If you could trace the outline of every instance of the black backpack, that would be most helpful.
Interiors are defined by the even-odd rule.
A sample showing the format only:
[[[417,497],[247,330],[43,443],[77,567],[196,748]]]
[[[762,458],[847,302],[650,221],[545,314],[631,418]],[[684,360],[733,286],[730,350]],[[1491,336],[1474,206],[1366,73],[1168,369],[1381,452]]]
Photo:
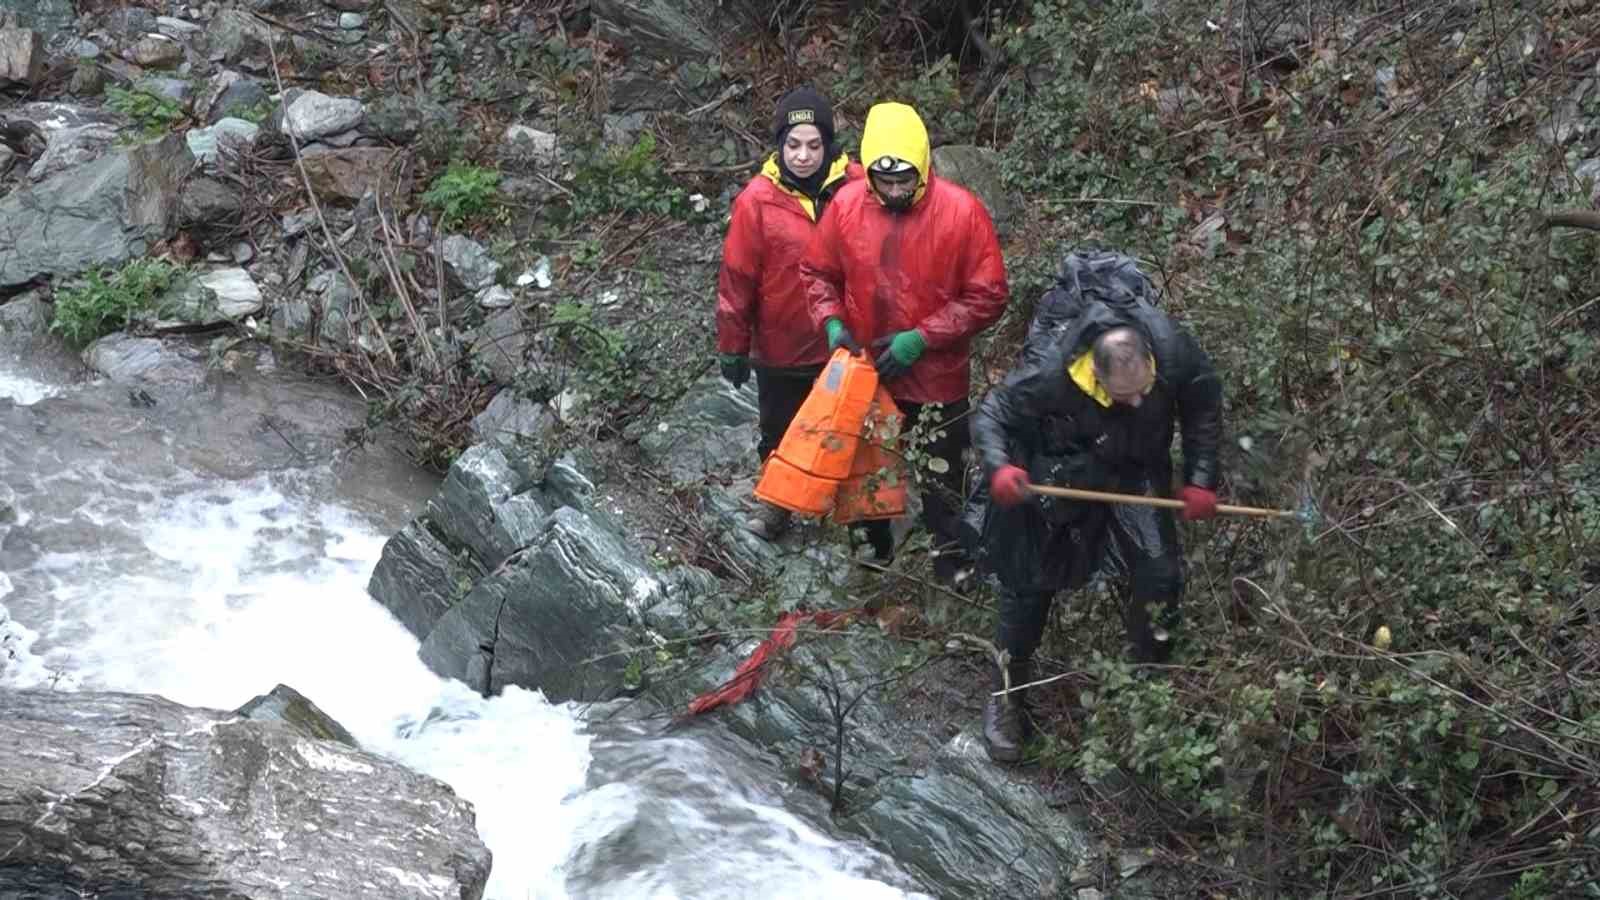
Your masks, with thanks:
[[[1047,338],[1073,320],[1088,302],[1098,300],[1114,308],[1135,304],[1154,306],[1159,305],[1159,293],[1133,257],[1114,251],[1072,251],[1065,257],[1056,278],[1056,285],[1040,299],[1029,325],[1024,345],[1024,356],[1048,344]]]

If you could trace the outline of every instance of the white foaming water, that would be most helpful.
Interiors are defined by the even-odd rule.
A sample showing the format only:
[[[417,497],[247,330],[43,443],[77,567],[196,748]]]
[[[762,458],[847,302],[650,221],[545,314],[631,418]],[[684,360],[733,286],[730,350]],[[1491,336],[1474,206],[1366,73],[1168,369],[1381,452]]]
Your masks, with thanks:
[[[0,399],[10,399],[21,405],[32,405],[48,397],[56,395],[57,389],[53,386],[25,377],[0,371]]]
[[[536,693],[512,688],[492,700],[430,673],[417,658],[417,641],[364,590],[385,538],[350,512],[306,497],[327,494],[327,486],[259,478],[244,483],[202,481],[149,487],[118,503],[102,493],[72,514],[79,526],[104,531],[106,538],[94,552],[43,553],[0,590],[20,622],[7,623],[0,605],[0,637],[15,654],[3,677],[13,685],[155,693],[188,705],[231,709],[281,682],[298,689],[351,731],[363,745],[447,782],[476,806],[478,830],[495,856],[487,897],[497,900],[556,900],[570,896],[567,876],[574,854],[667,814],[671,833],[705,843],[687,874],[680,856],[669,875],[643,868],[611,871],[574,888],[584,898],[907,897],[865,873],[891,868],[871,850],[839,844],[745,786],[718,783],[715,761],[665,742],[641,752],[685,766],[686,779],[718,793],[719,810],[736,809],[742,824],[712,822],[687,798],[664,804],[647,790],[625,783],[586,788],[593,748],[569,708],[552,706]]]

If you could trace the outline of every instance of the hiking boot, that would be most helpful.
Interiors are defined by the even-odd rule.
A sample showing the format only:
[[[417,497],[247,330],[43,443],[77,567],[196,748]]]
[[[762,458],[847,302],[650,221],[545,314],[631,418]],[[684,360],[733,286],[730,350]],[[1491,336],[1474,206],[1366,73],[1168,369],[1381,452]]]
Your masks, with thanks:
[[[774,541],[783,535],[792,525],[792,515],[790,511],[773,505],[763,504],[745,520],[744,526],[749,532],[768,541]]]
[[[1025,691],[1016,691],[997,697],[994,692],[1002,690],[1006,684],[999,668],[995,667],[990,671],[989,690],[986,695],[983,719],[983,733],[986,751],[993,762],[1013,764],[1021,761],[1027,736],[1027,715],[1024,703]],[[1032,680],[1031,659],[1013,660],[1009,667],[1012,686],[1024,684]]]

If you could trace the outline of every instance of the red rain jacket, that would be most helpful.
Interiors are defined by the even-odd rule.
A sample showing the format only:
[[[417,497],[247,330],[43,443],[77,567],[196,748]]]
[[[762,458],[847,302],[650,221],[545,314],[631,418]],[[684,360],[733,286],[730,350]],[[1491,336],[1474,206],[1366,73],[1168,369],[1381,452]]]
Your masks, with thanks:
[[[992,220],[982,202],[964,188],[930,174],[931,152],[920,120],[907,106],[881,103],[869,113],[862,141],[863,165],[887,153],[914,163],[924,175],[918,198],[909,210],[899,213],[884,209],[864,178],[845,184],[829,205],[800,266],[813,321],[819,330],[828,318],[839,317],[862,347],[899,331],[917,328],[925,339],[926,349],[907,375],[885,384],[896,401],[919,403],[949,403],[968,397],[970,382],[970,339],[1000,318],[1010,295],[1002,255]]]
[[[775,155],[735,198],[718,281],[717,344],[718,353],[749,355],[757,365],[773,369],[819,367],[830,357],[824,332],[812,319],[797,268],[815,227],[813,202],[803,194],[782,186]],[[835,193],[848,178],[861,178],[862,170],[841,153],[831,168],[823,192],[826,197]]]

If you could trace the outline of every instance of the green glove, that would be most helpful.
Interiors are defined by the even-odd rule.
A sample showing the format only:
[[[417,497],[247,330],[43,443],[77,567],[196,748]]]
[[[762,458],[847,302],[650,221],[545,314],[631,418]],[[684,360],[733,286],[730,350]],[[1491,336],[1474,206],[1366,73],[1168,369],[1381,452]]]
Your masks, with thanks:
[[[881,378],[889,380],[904,376],[925,351],[926,343],[919,331],[913,329],[900,332],[874,343],[874,348],[883,350],[874,362]]]
[[[840,319],[836,318],[830,318],[824,323],[830,351],[842,346],[853,354],[861,352],[860,346]]]

